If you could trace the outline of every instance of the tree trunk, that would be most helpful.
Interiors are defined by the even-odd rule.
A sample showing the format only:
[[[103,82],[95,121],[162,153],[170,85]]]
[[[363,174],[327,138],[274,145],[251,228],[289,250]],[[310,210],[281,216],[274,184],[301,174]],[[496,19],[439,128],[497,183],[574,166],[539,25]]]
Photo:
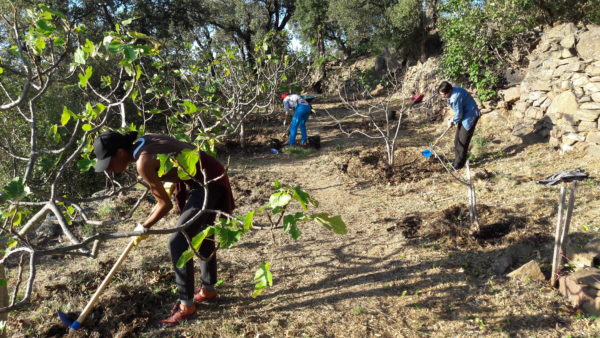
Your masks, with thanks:
[[[5,266],[2,264],[0,264],[0,281],[4,281],[0,285],[0,307],[7,307],[9,301],[8,290],[6,281],[6,277]],[[8,312],[3,312],[5,313],[0,313],[0,338],[4,338],[7,337],[6,326],[8,318]],[[6,242],[4,239],[0,244],[0,247],[3,251],[6,247]],[[0,258],[4,256],[3,254],[0,254]]]
[[[243,121],[240,126],[239,139],[240,147],[243,149],[245,149],[245,143],[244,130],[244,126]]]
[[[325,52],[326,54],[325,45],[325,41],[323,35],[321,31],[322,27],[318,28],[316,43],[317,57],[315,61],[317,67],[315,69],[315,73],[313,76],[313,82],[311,86],[313,90],[317,93],[321,94],[323,92],[322,83],[323,79],[325,79],[327,75],[325,64]]]

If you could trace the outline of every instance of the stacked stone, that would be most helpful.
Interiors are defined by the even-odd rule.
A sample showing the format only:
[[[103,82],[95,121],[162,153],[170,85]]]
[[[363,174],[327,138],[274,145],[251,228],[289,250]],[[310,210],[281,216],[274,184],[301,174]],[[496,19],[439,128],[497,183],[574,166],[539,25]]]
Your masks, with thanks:
[[[529,56],[529,65],[525,77],[519,87],[512,88],[503,92],[505,101],[515,103],[511,110],[516,122],[513,127],[515,135],[526,132],[533,132],[543,137],[549,137],[549,143],[566,151],[591,146],[597,151],[600,147],[600,26],[578,27],[571,23],[567,23],[554,26],[543,34],[537,47]]]
[[[572,274],[567,276],[563,276],[559,278],[559,290],[569,301],[573,307],[583,310],[587,314],[596,316],[600,315],[600,269],[592,268],[578,270]]]

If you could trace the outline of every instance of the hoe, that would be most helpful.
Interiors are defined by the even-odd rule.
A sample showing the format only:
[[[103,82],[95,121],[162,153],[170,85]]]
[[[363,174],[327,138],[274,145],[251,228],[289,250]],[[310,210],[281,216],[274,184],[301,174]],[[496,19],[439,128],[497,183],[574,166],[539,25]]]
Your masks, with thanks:
[[[129,243],[123,252],[117,260],[88,303],[77,319],[74,321],[70,319],[68,315],[59,310],[57,313],[61,321],[70,328],[70,331],[78,330],[89,314],[91,310],[96,303],[100,295],[112,279],[115,273],[118,269],[127,256],[132,247],[136,246],[135,245],[136,238],[134,237]]]

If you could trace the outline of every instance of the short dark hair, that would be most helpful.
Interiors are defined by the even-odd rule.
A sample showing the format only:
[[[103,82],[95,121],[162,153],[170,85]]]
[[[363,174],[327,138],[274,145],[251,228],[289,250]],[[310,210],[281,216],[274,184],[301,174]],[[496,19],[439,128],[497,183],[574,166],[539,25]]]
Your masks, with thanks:
[[[446,94],[451,92],[453,88],[451,84],[447,81],[442,81],[438,87],[438,92],[440,92]]]

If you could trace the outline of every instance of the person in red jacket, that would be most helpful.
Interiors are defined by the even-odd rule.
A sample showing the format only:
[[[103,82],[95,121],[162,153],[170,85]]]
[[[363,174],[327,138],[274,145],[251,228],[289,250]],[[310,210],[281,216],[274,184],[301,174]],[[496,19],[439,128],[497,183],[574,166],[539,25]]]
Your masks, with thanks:
[[[206,181],[212,181],[208,185],[208,196],[204,196],[205,192],[204,188],[194,180],[180,180],[175,168],[159,178],[158,173],[160,163],[156,154],[176,154],[185,149],[197,149],[193,145],[179,141],[166,135],[148,134],[139,139],[134,131],[124,135],[114,131],[101,133],[94,143],[94,152],[97,158],[96,172],[123,172],[131,162],[135,164],[137,172],[148,185],[156,200],[156,204],[147,219],[136,227],[135,231],[142,231],[153,226],[172,209],[173,204],[162,182],[171,182],[177,186],[175,197],[181,213],[176,226],[181,226],[202,210],[206,198],[206,209],[218,210],[231,214],[235,206],[230,184],[224,167],[215,159],[200,150],[199,169],[195,179],[205,183],[202,170],[206,173]],[[169,242],[171,258],[174,269],[179,298],[168,318],[160,321],[163,326],[172,326],[192,317],[196,311],[195,302],[207,301],[215,298],[217,294],[214,286],[217,281],[217,264],[214,239],[204,240],[198,252],[209,260],[200,262],[202,286],[195,291],[193,259],[182,268],[177,268],[176,264],[181,254],[189,248],[185,233],[192,238],[214,222],[215,214],[204,212],[186,229],[171,236]]]

